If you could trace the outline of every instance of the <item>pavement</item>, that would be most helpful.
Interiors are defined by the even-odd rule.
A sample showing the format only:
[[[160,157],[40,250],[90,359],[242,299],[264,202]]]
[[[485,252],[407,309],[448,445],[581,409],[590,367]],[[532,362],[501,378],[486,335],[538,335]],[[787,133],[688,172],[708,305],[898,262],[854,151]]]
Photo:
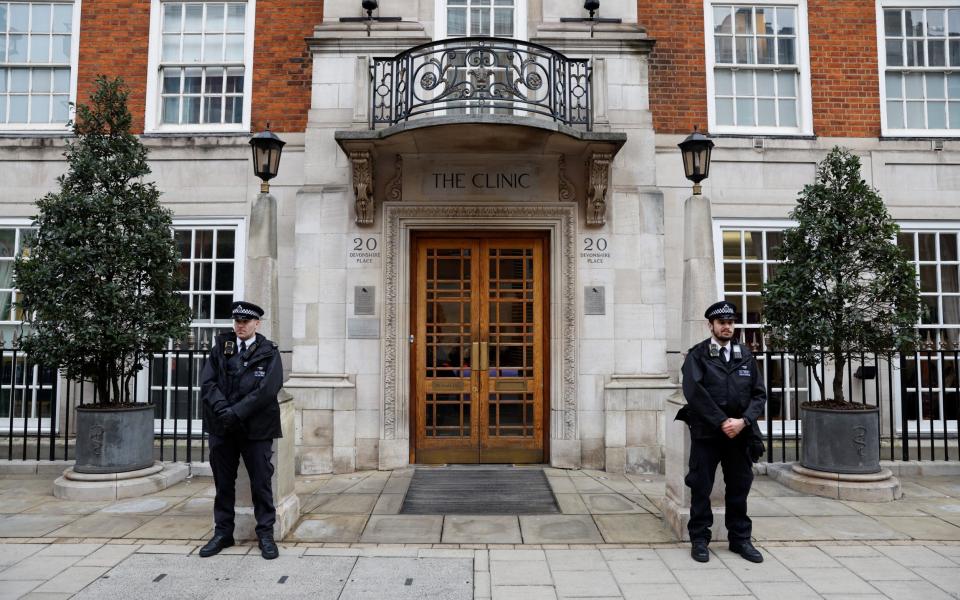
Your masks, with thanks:
[[[413,469],[302,477],[295,484],[304,511],[300,522],[281,545],[281,558],[265,562],[252,544],[241,544],[207,560],[195,554],[211,533],[213,487],[210,478],[195,477],[151,496],[113,502],[68,502],[52,497],[50,479],[0,477],[0,598],[261,598],[267,593],[283,598],[436,598],[440,599],[637,598],[886,598],[960,598],[960,476],[901,477],[905,497],[895,502],[870,504],[805,496],[763,476],[756,478],[749,502],[756,543],[767,559],[757,566],[731,554],[719,540],[710,546],[714,556],[707,565],[692,561],[688,549],[664,526],[659,510],[664,491],[663,476],[544,469],[561,509],[561,515],[398,515]]]

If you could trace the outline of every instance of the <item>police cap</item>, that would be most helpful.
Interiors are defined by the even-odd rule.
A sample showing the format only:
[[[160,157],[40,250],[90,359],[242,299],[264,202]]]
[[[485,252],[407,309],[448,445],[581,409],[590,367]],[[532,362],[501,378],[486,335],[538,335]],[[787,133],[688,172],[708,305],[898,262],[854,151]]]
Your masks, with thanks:
[[[707,320],[724,319],[737,321],[737,307],[732,303],[725,301],[720,301],[713,304],[706,309],[704,315]]]
[[[258,306],[252,303],[244,301],[237,301],[232,304],[232,316],[234,320],[241,321],[249,320],[253,319],[258,320],[263,316],[264,310]]]

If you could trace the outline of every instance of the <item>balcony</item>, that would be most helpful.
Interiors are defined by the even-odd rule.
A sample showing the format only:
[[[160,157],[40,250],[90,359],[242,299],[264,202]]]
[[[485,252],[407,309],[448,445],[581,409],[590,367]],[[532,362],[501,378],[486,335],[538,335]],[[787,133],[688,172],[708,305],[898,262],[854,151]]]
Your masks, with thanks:
[[[545,119],[587,131],[592,129],[591,100],[591,68],[588,59],[573,59],[542,45],[518,40],[492,37],[465,37],[431,42],[411,48],[393,57],[377,57],[373,59],[370,98],[370,128],[395,125],[423,115],[443,116],[472,115],[504,115]]]

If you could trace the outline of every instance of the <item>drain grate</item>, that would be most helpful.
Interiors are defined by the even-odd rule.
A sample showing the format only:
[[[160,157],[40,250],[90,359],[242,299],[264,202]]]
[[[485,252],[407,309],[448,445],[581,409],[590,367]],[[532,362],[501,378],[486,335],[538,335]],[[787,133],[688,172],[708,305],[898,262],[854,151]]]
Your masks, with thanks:
[[[400,514],[458,514],[481,515],[533,514],[554,514],[560,511],[546,477],[541,469],[481,469],[429,468],[415,470],[401,509]]]

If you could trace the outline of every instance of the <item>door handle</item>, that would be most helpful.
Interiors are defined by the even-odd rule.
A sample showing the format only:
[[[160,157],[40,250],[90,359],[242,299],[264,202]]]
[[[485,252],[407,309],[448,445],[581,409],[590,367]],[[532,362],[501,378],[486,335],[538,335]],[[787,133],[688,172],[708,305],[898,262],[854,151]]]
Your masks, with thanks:
[[[489,368],[489,361],[488,342],[480,342],[480,371],[485,374]]]
[[[481,369],[480,364],[480,342],[473,342],[471,346],[472,346],[472,350],[471,367],[474,374],[478,373]]]

